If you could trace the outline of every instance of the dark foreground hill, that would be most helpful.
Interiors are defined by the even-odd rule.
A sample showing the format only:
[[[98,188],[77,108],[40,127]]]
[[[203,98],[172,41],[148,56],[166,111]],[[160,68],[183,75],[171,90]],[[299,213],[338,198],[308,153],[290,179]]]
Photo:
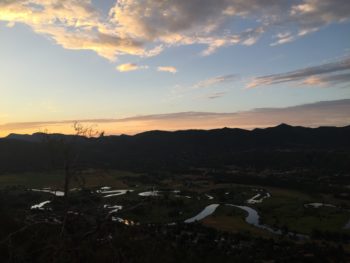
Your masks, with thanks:
[[[135,169],[139,170],[148,169],[179,169],[191,167],[219,167],[223,165],[231,165],[262,169],[283,169],[311,167],[344,171],[350,171],[350,126],[342,127],[325,127],[315,128],[295,127],[282,124],[275,127],[263,129],[247,130],[226,128],[211,130],[191,130],[171,132],[161,131],[150,131],[131,136],[124,135],[118,136],[106,136],[98,138],[91,138],[77,137],[58,134],[47,135],[40,133],[30,135],[22,135],[12,134],[0,140],[0,172],[40,170],[60,165],[60,156],[50,146],[50,142],[54,141],[59,149],[60,144],[73,144],[75,155],[79,157],[79,164],[88,167]]]

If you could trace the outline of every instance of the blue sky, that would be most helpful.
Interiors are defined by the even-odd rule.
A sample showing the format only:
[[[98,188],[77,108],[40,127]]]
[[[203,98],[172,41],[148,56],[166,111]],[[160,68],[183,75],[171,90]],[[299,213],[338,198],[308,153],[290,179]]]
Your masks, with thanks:
[[[11,123],[54,122],[71,120],[118,119],[143,115],[157,115],[184,112],[199,112],[230,113],[248,111],[258,108],[282,108],[324,101],[333,101],[350,98],[350,3],[346,0],[320,0],[284,1],[230,0],[195,0],[184,2],[179,0],[169,1],[141,0],[105,1],[103,7],[99,1],[79,0],[49,1],[28,0],[24,1],[0,1],[0,120],[4,134],[24,130],[3,126]],[[159,129],[155,120],[144,129]],[[215,125],[232,126],[231,122],[226,121]],[[122,129],[111,129],[110,133],[122,133]],[[160,127],[166,129],[166,124]]]

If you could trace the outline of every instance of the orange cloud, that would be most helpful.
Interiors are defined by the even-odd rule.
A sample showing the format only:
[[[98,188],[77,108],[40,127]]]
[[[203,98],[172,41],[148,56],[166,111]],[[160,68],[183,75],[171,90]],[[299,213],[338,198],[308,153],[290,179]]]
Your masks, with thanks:
[[[146,69],[149,67],[147,66],[140,66],[136,64],[132,63],[126,63],[124,64],[119,65],[115,68],[120,72],[126,72],[133,71],[141,69]]]

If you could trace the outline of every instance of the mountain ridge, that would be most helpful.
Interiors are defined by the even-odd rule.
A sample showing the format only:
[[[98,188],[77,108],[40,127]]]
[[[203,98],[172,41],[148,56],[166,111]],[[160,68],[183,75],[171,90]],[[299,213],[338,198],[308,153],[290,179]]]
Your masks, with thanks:
[[[133,135],[104,136],[96,138],[77,137],[70,135],[36,133],[32,135],[19,135],[13,134],[0,140],[0,172],[41,170],[49,168],[52,157],[48,151],[50,141],[56,141],[55,147],[64,146],[63,140],[74,144],[75,151],[79,153],[80,165],[85,167],[115,169],[167,169],[231,165],[235,165],[247,167],[282,169],[292,169],[313,166],[326,169],[332,168],[341,171],[350,171],[350,126],[338,127],[323,127],[313,128],[293,126],[282,124],[277,126],[263,129],[246,130],[231,128],[225,128],[209,130],[151,131]],[[58,169],[63,160],[56,161],[56,168]]]
[[[251,130],[239,128],[231,128],[227,127],[210,129],[197,129],[171,130],[151,130],[142,132],[132,135],[125,134],[115,135],[107,135],[102,137],[106,138],[127,137],[141,137],[149,135],[161,135],[168,134],[166,135],[175,134],[182,134],[189,133],[187,134],[200,133],[213,133],[226,132],[231,133],[235,132],[248,133],[254,133],[258,131],[272,131],[281,130],[290,131],[293,129],[313,130],[334,129],[350,129],[350,124],[342,127],[332,126],[307,127],[303,126],[296,126],[290,125],[286,123],[282,123],[276,126],[261,128],[255,128]],[[54,137],[70,137],[75,135],[70,134],[52,133],[53,134],[47,133],[37,132],[32,134],[24,134],[12,133],[0,139],[9,139],[27,141],[37,142],[45,136]]]

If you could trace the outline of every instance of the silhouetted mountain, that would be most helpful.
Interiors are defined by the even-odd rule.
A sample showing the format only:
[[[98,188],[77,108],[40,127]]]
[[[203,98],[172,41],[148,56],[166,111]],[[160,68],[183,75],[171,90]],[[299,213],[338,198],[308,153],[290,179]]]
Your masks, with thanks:
[[[109,136],[88,139],[80,137],[76,141],[72,135],[53,134],[47,135],[40,133],[36,133],[32,135],[24,135],[12,134],[0,140],[0,171],[34,169],[44,169],[49,167],[51,158],[45,140],[74,140],[76,150],[80,157],[80,164],[93,167],[140,169],[171,167],[209,166],[232,165],[265,168],[269,167],[274,168],[306,167],[311,165],[331,167],[335,169],[350,169],[350,126],[342,127],[325,127],[315,128],[295,127],[284,124],[272,128],[248,130],[227,128],[208,130],[188,130],[171,132],[167,131],[150,131],[131,136],[126,135],[116,136]]]
[[[76,138],[76,136],[70,135],[66,135],[57,133],[49,134],[39,132],[31,135],[25,134],[15,134],[13,133],[8,135],[5,139],[9,139],[22,141],[31,142],[41,142],[45,141],[48,137],[52,139],[59,140],[65,140],[69,139]]]
[[[19,134],[11,133],[5,138],[8,139],[17,140],[21,141],[32,142],[39,142],[43,140],[43,137],[39,135],[42,135],[38,133],[32,134],[34,135],[23,134]]]

